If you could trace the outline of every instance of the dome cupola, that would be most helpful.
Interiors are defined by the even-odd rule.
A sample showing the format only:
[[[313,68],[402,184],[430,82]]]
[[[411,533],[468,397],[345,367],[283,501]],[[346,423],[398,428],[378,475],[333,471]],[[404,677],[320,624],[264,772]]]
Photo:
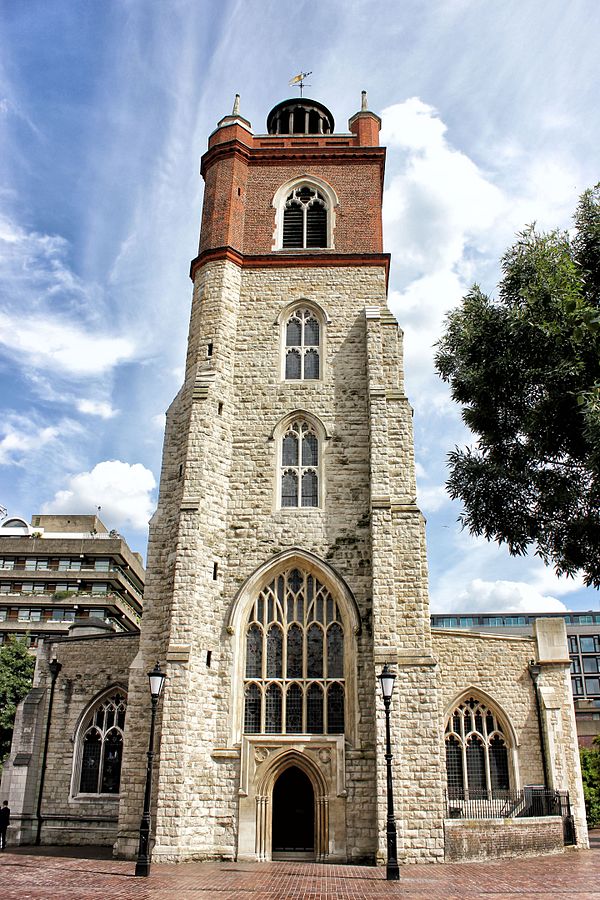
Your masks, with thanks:
[[[308,135],[331,134],[334,130],[334,119],[331,113],[322,103],[306,98],[292,98],[283,101],[276,105],[270,112],[267,118],[267,130],[269,134],[296,135]]]

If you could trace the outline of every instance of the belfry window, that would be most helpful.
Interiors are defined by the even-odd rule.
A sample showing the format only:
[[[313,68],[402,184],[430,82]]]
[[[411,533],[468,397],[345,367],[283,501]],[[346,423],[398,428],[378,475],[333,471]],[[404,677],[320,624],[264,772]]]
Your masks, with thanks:
[[[309,249],[314,248],[326,248],[328,244],[328,216],[327,203],[322,193],[307,184],[295,187],[286,199],[283,214],[283,237],[282,244],[283,248]]]
[[[320,378],[321,323],[313,311],[306,308],[296,308],[285,323],[285,380],[316,380]]]
[[[497,715],[477,698],[471,697],[457,706],[448,720],[445,734],[448,795],[450,799],[489,799],[510,788],[507,739]]]
[[[126,698],[120,692],[115,692],[95,705],[86,718],[80,735],[79,758],[78,792],[89,794],[119,794],[123,746],[123,738],[126,708]]]
[[[294,568],[279,575],[260,592],[252,608],[246,630],[244,733],[283,733],[344,734],[345,724],[344,630],[337,604],[327,587],[309,572]]]
[[[280,454],[280,499],[281,507],[319,507],[319,475],[320,451],[319,440],[313,426],[303,419],[296,419],[290,423],[282,436]]]

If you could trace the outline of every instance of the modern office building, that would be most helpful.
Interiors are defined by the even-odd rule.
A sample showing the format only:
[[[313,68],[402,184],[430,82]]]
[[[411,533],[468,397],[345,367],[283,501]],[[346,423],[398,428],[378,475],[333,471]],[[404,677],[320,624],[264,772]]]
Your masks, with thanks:
[[[431,614],[431,624],[433,628],[438,628],[528,635],[532,634],[534,620],[540,616],[565,620],[571,668],[571,683],[574,702],[579,743],[588,747],[600,732],[600,610],[539,614],[503,613],[491,613]]]
[[[40,638],[51,638],[66,634],[74,623],[80,625],[105,623],[116,631],[138,631],[142,609],[144,582],[144,569],[140,555],[131,551],[124,539],[115,531],[108,531],[96,515],[34,515],[30,523],[20,517],[9,517],[0,524],[0,643],[10,634],[26,639],[30,647],[35,647]]]

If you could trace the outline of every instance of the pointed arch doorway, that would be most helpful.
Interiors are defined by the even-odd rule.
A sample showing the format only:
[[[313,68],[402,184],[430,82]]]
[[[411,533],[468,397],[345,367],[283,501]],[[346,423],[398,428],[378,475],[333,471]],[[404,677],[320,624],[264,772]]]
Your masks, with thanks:
[[[307,775],[298,766],[290,766],[281,773],[274,784],[272,799],[272,859],[290,858],[299,859],[315,859],[315,800],[313,786]]]

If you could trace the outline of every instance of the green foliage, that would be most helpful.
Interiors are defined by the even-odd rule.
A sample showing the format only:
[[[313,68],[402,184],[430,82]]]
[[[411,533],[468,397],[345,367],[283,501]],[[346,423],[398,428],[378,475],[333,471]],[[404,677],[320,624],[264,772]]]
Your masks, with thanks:
[[[6,757],[10,750],[15,712],[18,704],[26,695],[31,688],[35,663],[34,657],[30,654],[24,641],[19,641],[10,635],[7,640],[0,648],[0,765]]]
[[[475,284],[447,319],[445,333],[437,345],[436,366],[441,377],[450,384],[452,398],[462,405],[462,418],[478,439],[472,448],[456,449],[449,454],[448,493],[463,502],[462,524],[473,533],[507,545],[513,555],[525,554],[531,548],[560,574],[583,573],[586,584],[600,587],[600,184],[582,194],[576,213],[574,235],[559,231],[540,233],[532,226],[523,231],[502,258],[502,278],[497,301],[488,296]]]
[[[588,827],[592,828],[600,826],[600,741],[597,736],[594,740],[594,746],[589,748],[580,748],[580,753],[584,794]]]

